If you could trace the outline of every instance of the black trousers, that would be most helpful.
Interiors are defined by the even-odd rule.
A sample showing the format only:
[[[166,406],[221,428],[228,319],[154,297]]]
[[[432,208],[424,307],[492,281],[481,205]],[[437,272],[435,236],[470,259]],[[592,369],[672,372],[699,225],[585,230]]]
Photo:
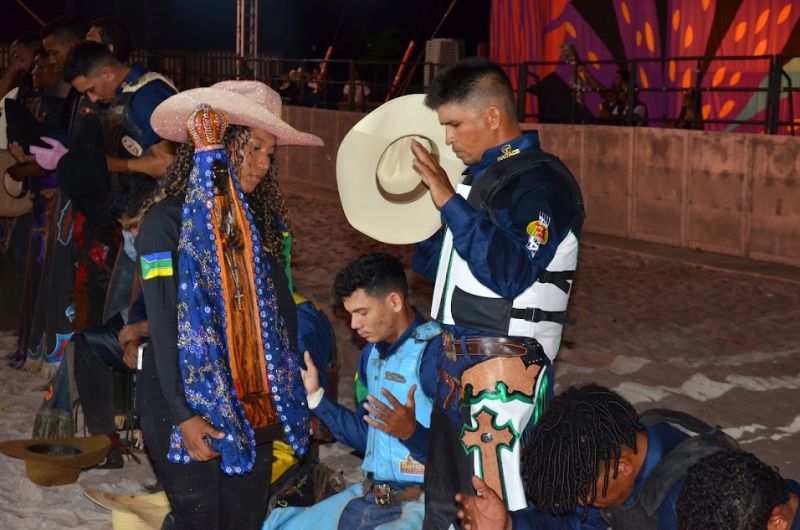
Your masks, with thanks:
[[[26,265],[29,245],[31,245],[31,235],[33,223],[33,214],[28,213],[17,218],[12,229],[10,244],[10,248],[13,258],[15,276],[17,285],[22,286],[25,275]]]
[[[256,449],[256,459],[253,470],[245,475],[228,476],[220,469],[220,459],[186,464],[175,464],[166,459],[173,420],[162,392],[155,369],[152,346],[148,345],[144,353],[142,371],[140,375],[140,423],[146,447],[167,494],[172,511],[163,528],[195,530],[243,530],[260,530],[266,517],[270,491],[272,460],[272,443],[258,445]]]
[[[91,434],[102,434],[116,431],[114,420],[115,412],[115,379],[119,382],[119,376],[115,377],[115,371],[127,373],[130,371],[122,360],[123,352],[118,340],[118,334],[122,327],[122,319],[117,315],[106,324],[89,328],[74,335],[71,340],[74,345],[75,356],[74,374],[87,428]]]

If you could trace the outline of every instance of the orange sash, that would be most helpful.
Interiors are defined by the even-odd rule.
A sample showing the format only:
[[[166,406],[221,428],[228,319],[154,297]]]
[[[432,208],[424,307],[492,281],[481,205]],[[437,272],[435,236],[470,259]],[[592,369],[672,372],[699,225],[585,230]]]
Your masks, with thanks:
[[[279,421],[276,412],[267,378],[267,369],[259,326],[258,311],[253,268],[253,252],[250,225],[245,216],[243,207],[235,193],[215,197],[217,212],[223,211],[228,202],[232,202],[230,209],[235,218],[237,229],[241,231],[243,249],[235,252],[228,251],[227,260],[223,248],[224,244],[216,245],[218,261],[222,270],[222,290],[225,297],[228,356],[229,366],[236,394],[252,427],[262,427]],[[239,297],[233,272],[228,262],[229,258],[235,260],[239,276]],[[216,214],[213,221],[215,237],[224,242],[220,232]]]

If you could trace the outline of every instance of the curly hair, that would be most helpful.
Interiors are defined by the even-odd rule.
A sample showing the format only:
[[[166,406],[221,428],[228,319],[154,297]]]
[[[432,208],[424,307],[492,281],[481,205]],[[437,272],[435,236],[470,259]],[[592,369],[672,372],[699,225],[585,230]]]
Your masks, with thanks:
[[[637,433],[645,431],[633,406],[623,398],[607,388],[594,384],[578,387],[572,386],[552,400],[536,425],[530,442],[523,451],[523,469],[527,479],[526,494],[539,509],[546,509],[557,515],[574,514],[579,505],[584,506],[583,516],[597,497],[598,469],[604,476],[603,496],[607,493],[610,473],[615,479],[623,445],[637,451]]]
[[[394,290],[402,293],[404,297],[408,297],[408,285],[403,266],[397,258],[385,253],[375,253],[364,255],[346,265],[343,269],[338,272],[333,285],[333,296],[339,302],[349,297],[358,289],[363,289],[367,295],[375,297],[385,296]]]
[[[274,255],[283,264],[282,252],[284,241],[284,232],[293,233],[284,198],[280,189],[277,178],[278,165],[274,153],[270,157],[270,167],[265,177],[247,198],[249,206],[256,220],[262,241],[262,245],[267,252]],[[228,128],[224,136],[224,142],[231,161],[236,171],[240,169],[246,156],[245,149],[250,139],[250,128],[232,125]]]
[[[734,450],[722,450],[701,459],[690,468],[677,501],[677,527],[681,530],[761,530],[766,528],[773,509],[789,501],[789,491],[785,482],[775,470],[751,454]]]
[[[285,260],[282,253],[284,242],[284,232],[293,233],[285,202],[278,183],[277,174],[278,166],[274,155],[270,155],[270,166],[265,177],[251,193],[247,194],[246,198],[262,240],[262,247],[283,266]],[[186,191],[191,171],[194,164],[194,146],[188,141],[177,148],[175,159],[167,169],[165,186],[162,190],[158,190],[143,207],[145,214],[151,205],[166,197],[183,195]],[[250,139],[250,131],[247,127],[232,125],[226,130],[223,141],[235,171],[239,171],[246,156],[245,149]]]

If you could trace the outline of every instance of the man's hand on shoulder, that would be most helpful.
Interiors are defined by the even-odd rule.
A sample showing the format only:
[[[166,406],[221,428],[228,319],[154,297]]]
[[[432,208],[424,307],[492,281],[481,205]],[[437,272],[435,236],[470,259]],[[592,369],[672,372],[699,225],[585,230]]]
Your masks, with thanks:
[[[417,425],[415,411],[415,404],[414,393],[417,385],[412,385],[408,390],[406,405],[401,404],[387,389],[382,388],[381,392],[391,404],[391,408],[377,398],[371,395],[367,396],[367,401],[364,405],[365,410],[378,419],[374,419],[368,415],[364,415],[364,420],[374,427],[401,440],[407,440],[414,434]]]

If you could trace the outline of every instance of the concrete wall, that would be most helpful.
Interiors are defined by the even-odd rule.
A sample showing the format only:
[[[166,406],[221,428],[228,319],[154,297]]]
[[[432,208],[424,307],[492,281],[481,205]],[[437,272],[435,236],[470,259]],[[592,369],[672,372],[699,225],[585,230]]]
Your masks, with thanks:
[[[299,130],[313,133],[325,140],[325,148],[295,147],[278,150],[277,158],[282,185],[286,185],[295,190],[303,190],[312,193],[338,197],[335,168],[337,151],[342,140],[349,131],[364,115],[363,113],[333,110],[315,109],[303,107],[284,107],[282,118]]]
[[[571,168],[582,186],[588,215],[585,227],[587,231],[800,266],[800,138],[647,128],[543,124],[534,126],[539,130],[543,148],[556,154]],[[341,139],[364,114],[294,107],[284,110],[285,119],[300,129],[318,134],[326,141],[325,149],[295,148],[282,150],[279,157],[281,179],[289,186],[332,196],[336,193],[335,168],[336,153]]]

